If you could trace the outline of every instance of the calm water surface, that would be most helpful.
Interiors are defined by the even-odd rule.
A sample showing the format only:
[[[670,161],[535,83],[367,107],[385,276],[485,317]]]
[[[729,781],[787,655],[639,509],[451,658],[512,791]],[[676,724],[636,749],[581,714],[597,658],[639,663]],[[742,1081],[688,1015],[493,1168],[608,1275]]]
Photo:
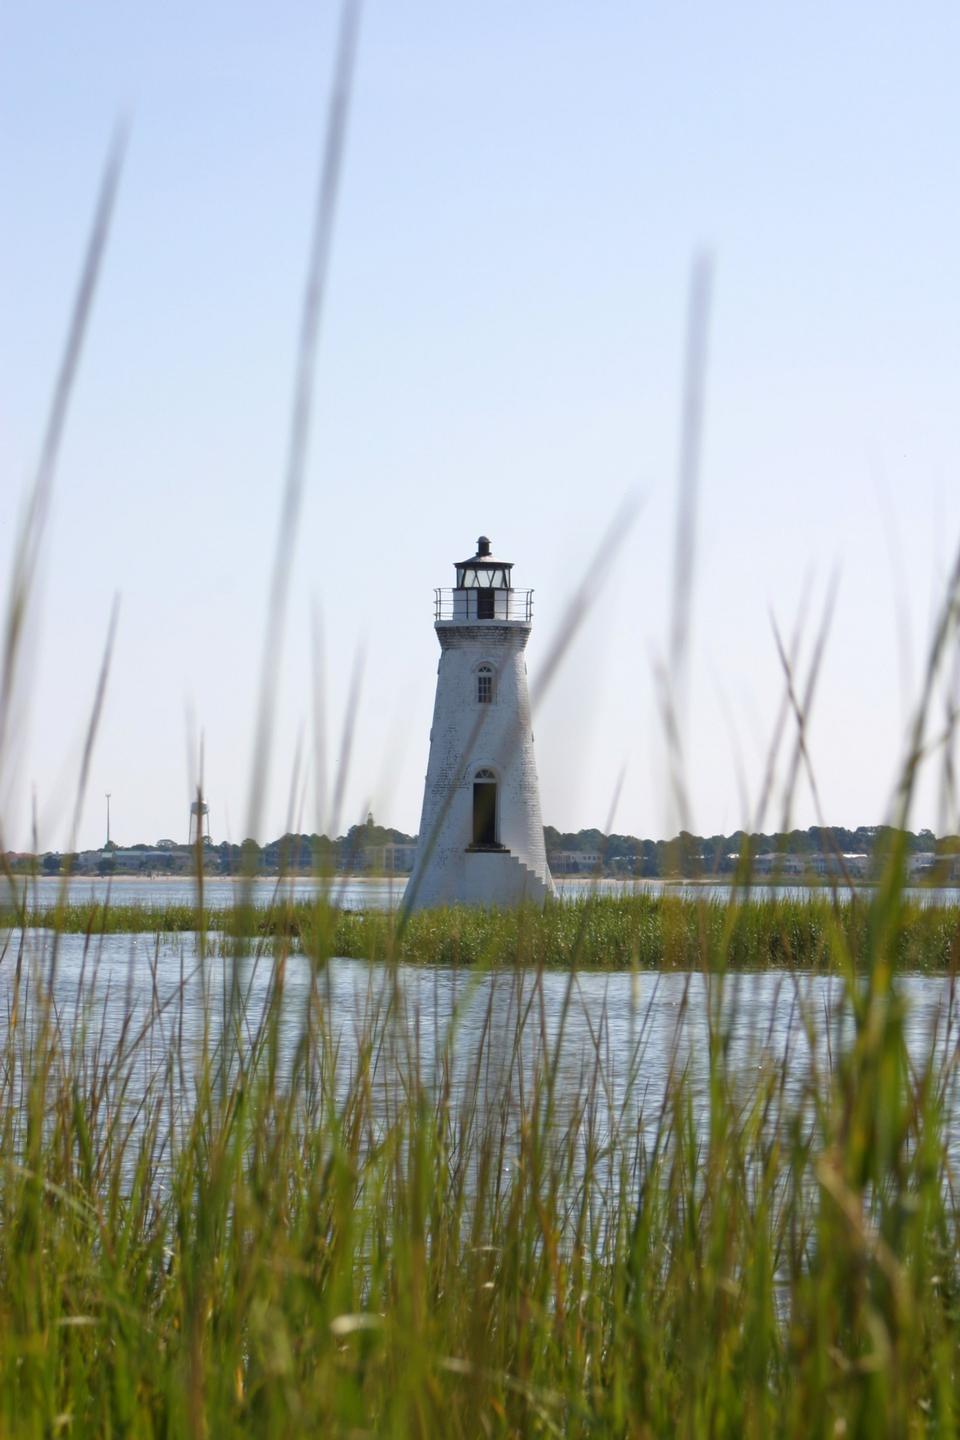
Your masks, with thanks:
[[[708,1009],[714,1005],[729,1036],[729,1067],[748,1095],[762,1069],[786,1063],[787,1095],[800,1101],[812,1065],[828,1066],[850,1031],[841,984],[835,977],[776,972],[730,975],[722,988],[696,973],[546,972],[538,983],[529,971],[488,971],[408,965],[392,970],[363,961],[335,959],[321,975],[321,996],[325,1026],[338,1048],[336,1087],[344,1095],[356,1064],[360,1037],[371,1029],[382,1037],[374,1077],[375,1101],[387,1114],[413,1064],[429,1087],[439,1083],[444,1059],[455,1097],[478,1095],[483,1105],[513,1105],[538,1064],[558,1044],[558,1123],[594,1090],[593,1118],[602,1136],[654,1133],[670,1075],[679,1064],[687,1068],[696,1112],[705,1115],[708,1068]],[[53,995],[65,1037],[88,1048],[99,1042],[102,1056],[143,1029],[133,1096],[164,1070],[172,1051],[182,1056],[190,1070],[203,1030],[204,991],[217,1029],[234,963],[246,994],[246,1032],[252,1036],[267,997],[273,962],[199,957],[196,937],[102,936],[63,935],[58,942]],[[896,984],[906,1003],[908,1044],[913,1059],[921,1065],[935,1045],[940,1058],[953,1056],[958,1041],[949,979],[941,976],[903,975]],[[0,1027],[7,1025],[18,954],[33,994],[50,970],[50,935],[32,931],[0,933]],[[281,1034],[281,1067],[288,1070],[301,1031],[310,985],[310,962],[295,954],[287,959]],[[950,1082],[951,1144],[957,1147],[960,1098]],[[86,1002],[86,1026],[77,999],[82,987]]]
[[[192,904],[196,901],[196,883],[191,876],[163,878],[117,877],[71,877],[65,884],[69,902],[106,901],[119,905],[136,904],[159,907],[167,905]],[[607,879],[567,878],[556,882],[561,898],[575,898],[588,894],[620,895],[635,893],[655,894],[668,893],[691,898],[729,900],[734,887],[720,883],[687,884],[655,881],[623,881]],[[405,879],[342,877],[323,888],[337,906],[351,910],[395,908],[403,898]],[[253,903],[265,907],[281,896],[306,901],[318,893],[319,884],[312,876],[285,879],[259,878],[252,882]],[[228,877],[206,877],[204,883],[204,902],[210,909],[229,908],[240,898],[242,882]],[[19,881],[19,892],[26,888],[31,904],[39,908],[55,905],[62,896],[64,881],[55,877],[36,877]],[[908,887],[904,894],[924,905],[960,906],[960,887]],[[785,886],[756,886],[749,894],[758,901],[775,897],[803,898],[830,896],[829,887]],[[1,880],[0,897],[9,900],[9,882]],[[858,887],[858,894],[870,895],[870,887]]]

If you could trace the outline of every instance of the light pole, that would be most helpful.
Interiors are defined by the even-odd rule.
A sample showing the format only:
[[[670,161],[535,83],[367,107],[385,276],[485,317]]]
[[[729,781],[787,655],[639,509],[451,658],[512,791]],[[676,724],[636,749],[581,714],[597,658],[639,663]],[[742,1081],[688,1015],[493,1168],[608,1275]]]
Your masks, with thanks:
[[[106,848],[109,848],[110,844],[110,806],[111,792],[106,792],[107,827]]]

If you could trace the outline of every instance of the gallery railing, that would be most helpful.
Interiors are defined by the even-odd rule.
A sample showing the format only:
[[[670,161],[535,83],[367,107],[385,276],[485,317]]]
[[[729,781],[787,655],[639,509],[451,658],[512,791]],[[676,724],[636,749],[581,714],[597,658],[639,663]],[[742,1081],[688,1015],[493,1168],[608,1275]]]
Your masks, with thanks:
[[[532,618],[533,590],[489,589],[488,588],[435,589],[435,622],[511,622],[530,623]]]

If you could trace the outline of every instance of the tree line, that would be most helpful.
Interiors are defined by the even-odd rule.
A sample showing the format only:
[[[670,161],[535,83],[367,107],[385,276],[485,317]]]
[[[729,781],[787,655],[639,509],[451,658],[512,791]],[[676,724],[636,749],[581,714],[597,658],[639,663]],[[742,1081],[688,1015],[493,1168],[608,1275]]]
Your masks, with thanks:
[[[895,841],[902,835],[908,853],[931,853],[944,858],[960,854],[960,838],[954,835],[938,838],[928,829],[901,832],[893,827],[881,825],[852,829],[836,826],[768,833],[739,830],[729,835],[699,836],[684,830],[671,840],[649,840],[630,835],[608,834],[593,828],[563,833],[550,826],[543,827],[548,855],[561,851],[599,854],[603,870],[652,878],[673,875],[692,878],[734,873],[762,855],[790,856],[809,861],[821,858],[832,860],[851,855],[864,855],[874,868],[889,853]]]

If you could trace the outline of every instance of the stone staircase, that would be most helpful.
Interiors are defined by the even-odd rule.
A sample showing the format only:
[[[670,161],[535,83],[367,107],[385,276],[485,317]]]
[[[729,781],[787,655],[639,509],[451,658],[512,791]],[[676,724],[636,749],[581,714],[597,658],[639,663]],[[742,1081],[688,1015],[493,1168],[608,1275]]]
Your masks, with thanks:
[[[505,850],[478,851],[467,852],[466,859],[467,892],[462,897],[464,902],[483,905],[529,903],[541,905],[553,894],[552,889],[529,867],[514,854]]]
[[[511,854],[509,858],[517,867],[522,876],[523,898],[528,901],[541,905],[549,898],[553,898],[554,893],[552,887],[548,887],[536,872],[529,867],[516,856]]]

